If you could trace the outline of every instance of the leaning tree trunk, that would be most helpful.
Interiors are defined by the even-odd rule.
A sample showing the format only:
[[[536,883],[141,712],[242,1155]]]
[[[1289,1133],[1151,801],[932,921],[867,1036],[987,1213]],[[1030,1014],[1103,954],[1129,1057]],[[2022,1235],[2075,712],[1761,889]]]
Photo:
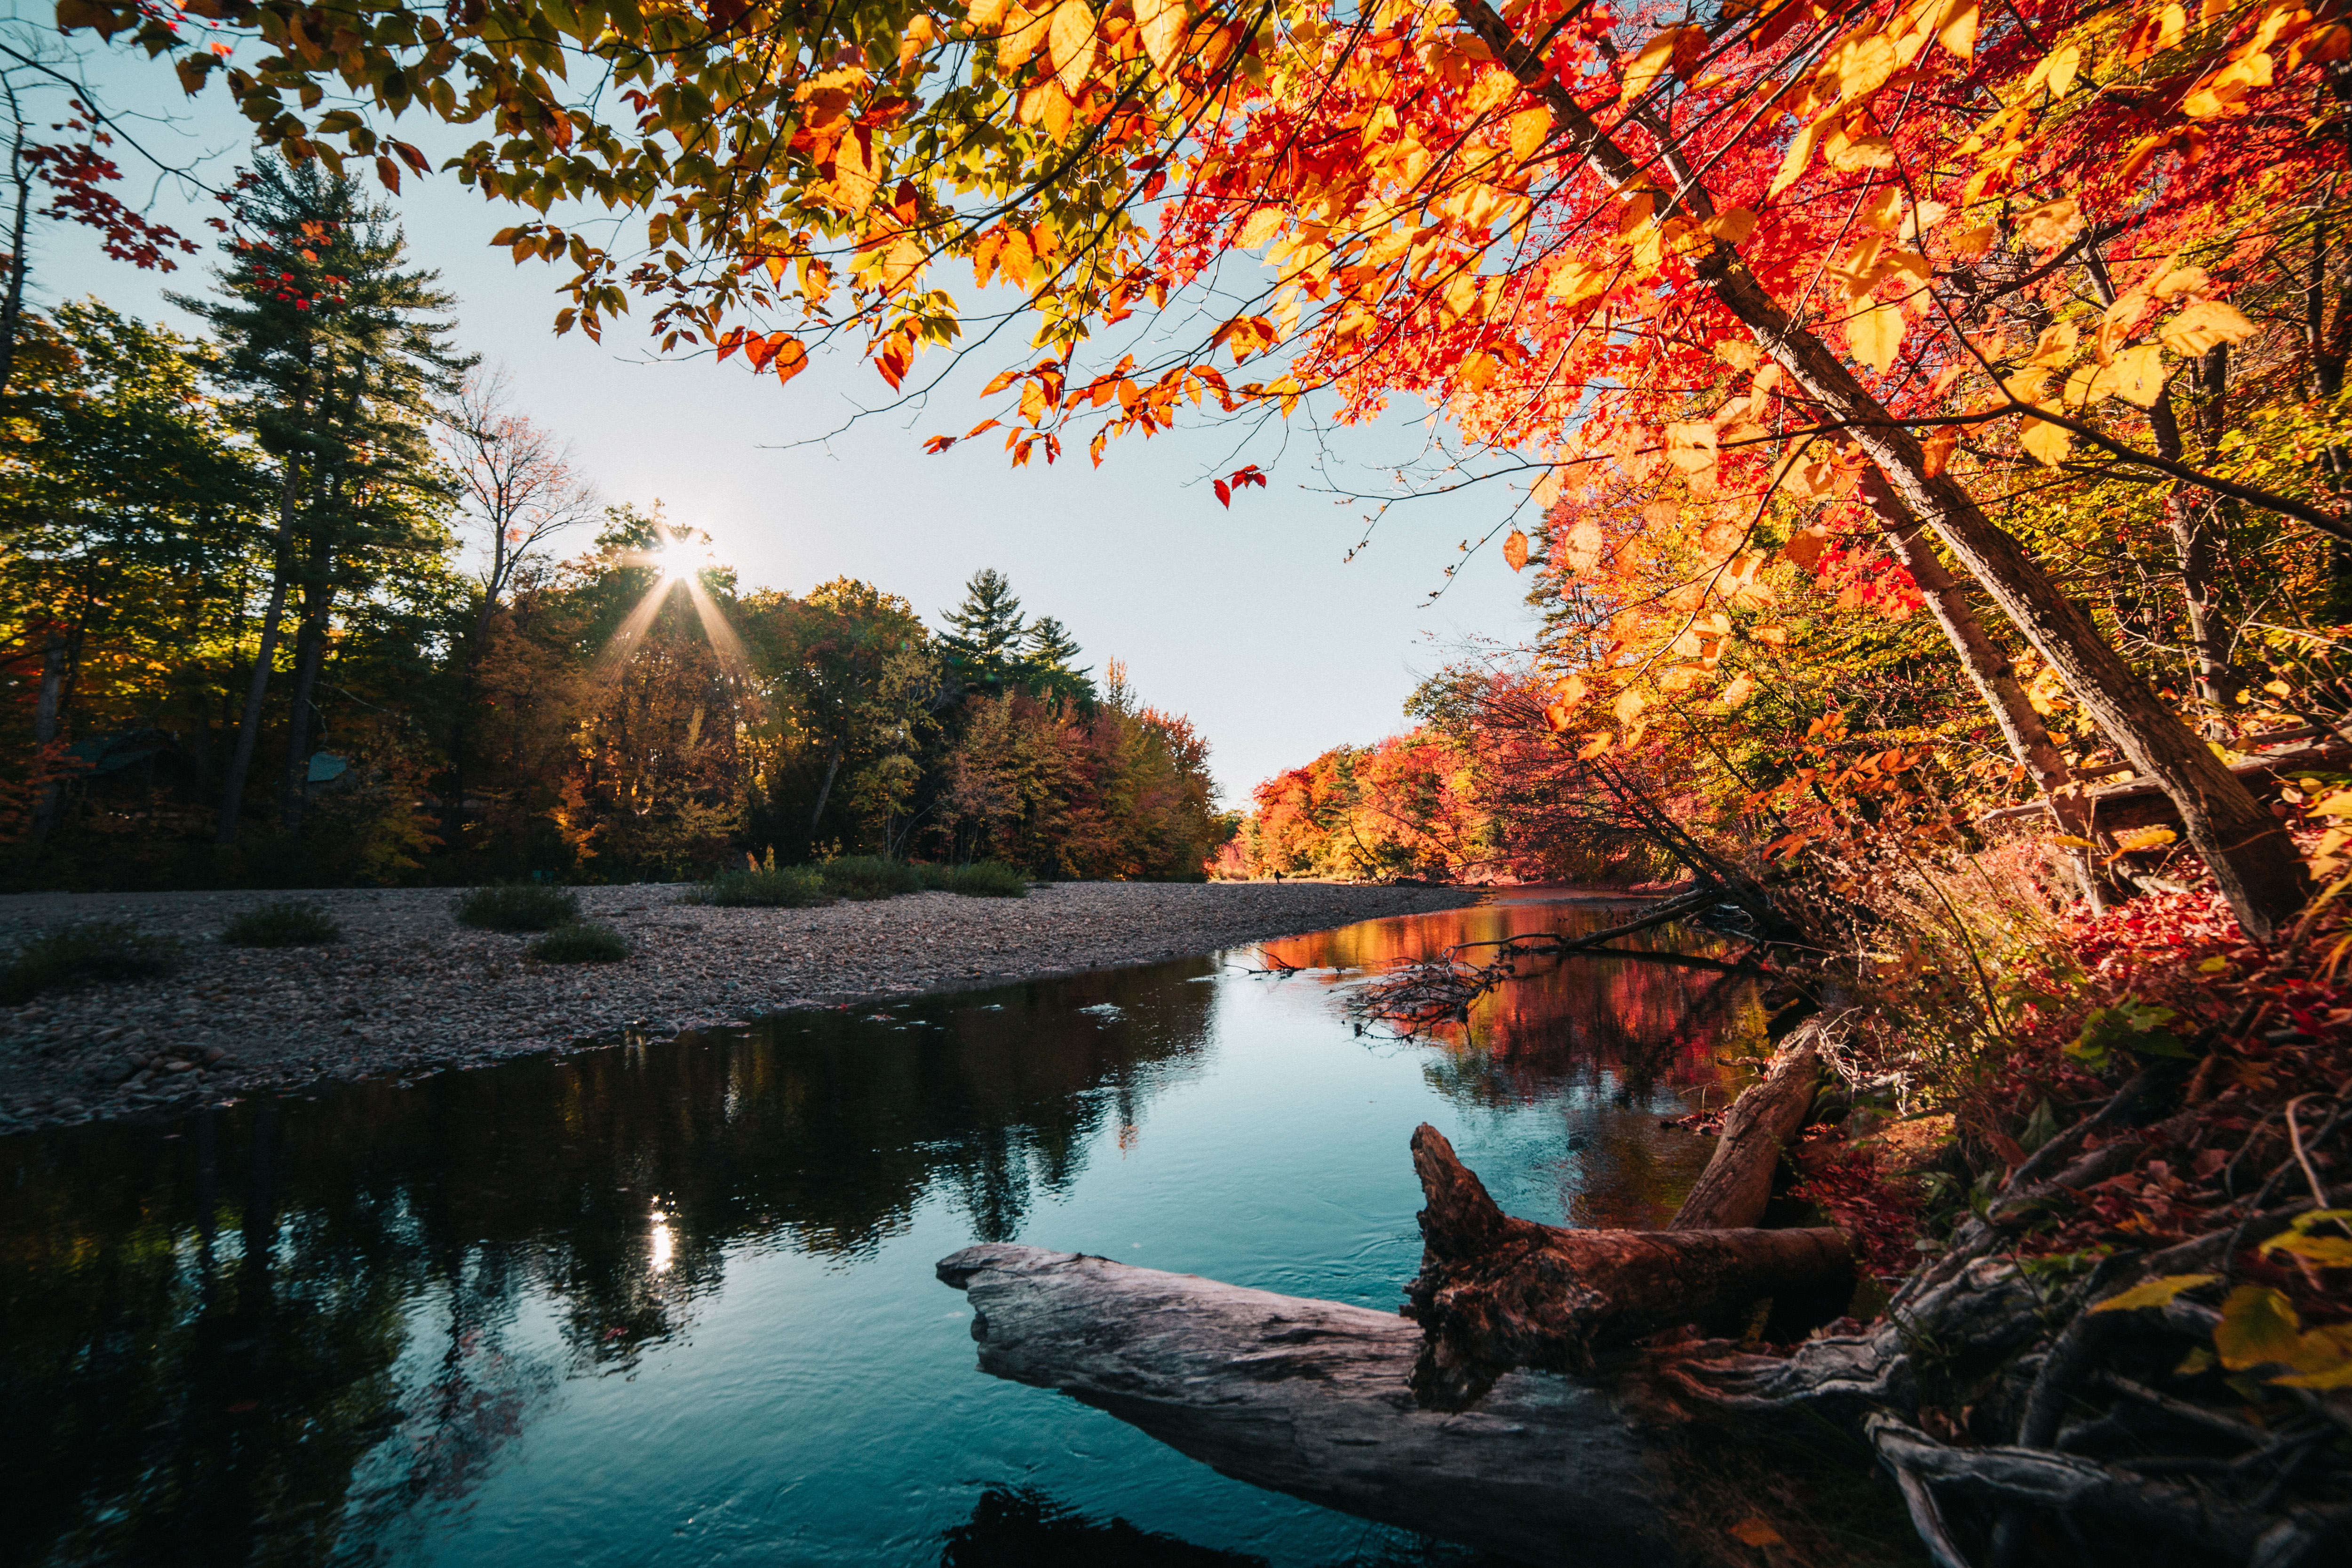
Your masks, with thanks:
[[[1725,1116],[1713,1158],[1667,1227],[1671,1231],[1723,1229],[1754,1226],[1762,1220],[1783,1155],[1797,1141],[1812,1107],[1821,1064],[1817,1042],[1828,1021],[1810,1019],[1779,1049],[1764,1077],[1739,1095]]]
[[[35,708],[34,736],[37,762],[61,732],[67,676],[72,661],[72,637],[64,625],[53,625],[44,647],[41,677]],[[37,854],[55,819],[62,786],[53,777],[43,785],[34,807],[28,829],[30,851]]]
[[[1997,526],[1951,475],[1929,470],[1919,439],[1874,396],[1818,335],[1791,321],[1728,244],[1717,241],[1692,258],[1694,276],[1820,409],[1824,422],[1848,430],[1909,510],[1939,535],[2137,770],[2157,781],[2175,802],[2190,841],[2210,868],[2220,889],[2248,933],[2265,941],[2300,910],[2309,892],[2302,859],[2285,831],[2107,643],[2084,608],[2065,598],[2018,541]],[[1458,14],[1549,111],[1582,158],[1620,189],[1645,177],[1643,165],[1614,142],[1485,0],[1459,0]],[[1703,223],[1714,216],[1711,200],[1696,180],[1660,197],[1660,220],[1681,209]]]

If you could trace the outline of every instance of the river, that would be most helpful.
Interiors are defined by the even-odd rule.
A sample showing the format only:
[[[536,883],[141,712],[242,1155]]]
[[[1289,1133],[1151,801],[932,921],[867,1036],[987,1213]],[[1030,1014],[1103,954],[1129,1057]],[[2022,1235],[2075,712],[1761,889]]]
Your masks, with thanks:
[[[1063,1396],[977,1373],[963,1297],[934,1281],[935,1260],[977,1240],[1018,1240],[1285,1291],[1393,1308],[1419,1258],[1410,1133],[1433,1122],[1511,1212],[1556,1223],[1652,1226],[1672,1214],[1710,1145],[1660,1121],[1735,1092],[1762,1027],[1746,983],[1665,964],[1585,957],[1532,969],[1440,1037],[1404,1042],[1359,1031],[1345,1008],[1351,987],[1385,963],[1517,931],[1582,931],[1625,918],[1624,902],[1520,893],[1474,909],[1384,921],[1202,958],[876,1008],[782,1015],[754,1027],[252,1100],[167,1121],[74,1127],[0,1140],[0,1313],[15,1362],[0,1401],[0,1559],[19,1563],[759,1565],[1070,1561],[1268,1563],[1294,1568],[1447,1559],[1395,1532],[1228,1479]]]

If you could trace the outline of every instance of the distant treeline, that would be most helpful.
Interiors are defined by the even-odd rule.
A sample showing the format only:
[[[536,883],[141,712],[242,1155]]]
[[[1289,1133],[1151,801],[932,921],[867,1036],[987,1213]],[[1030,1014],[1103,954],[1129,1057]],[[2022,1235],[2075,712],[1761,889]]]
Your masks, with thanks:
[[[408,263],[399,229],[350,182],[265,165],[241,185],[213,292],[177,300],[209,327],[193,339],[85,300],[16,323],[0,449],[0,879],[12,888],[450,881],[533,876],[608,880],[691,875],[767,853],[1006,860],[1044,877],[1194,878],[1233,829],[1213,808],[1205,745],[1184,720],[1142,704],[1114,661],[1097,683],[1058,621],[1026,618],[1002,576],[983,571],[938,633],[900,596],[845,578],[800,595],[745,588],[659,513],[596,504],[559,440],[508,407],[503,386],[450,345],[449,299]]]

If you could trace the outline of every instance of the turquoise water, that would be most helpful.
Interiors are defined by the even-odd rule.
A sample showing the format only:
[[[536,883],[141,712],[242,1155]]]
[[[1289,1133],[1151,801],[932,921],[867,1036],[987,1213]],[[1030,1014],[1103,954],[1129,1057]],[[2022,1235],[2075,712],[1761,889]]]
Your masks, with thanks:
[[[1368,1563],[1412,1554],[1410,1538],[1225,1479],[1056,1394],[998,1382],[976,1371],[963,1297],[934,1281],[933,1262],[972,1241],[1016,1239],[1271,1289],[1391,1308],[1419,1258],[1409,1135],[1433,1121],[1514,1212],[1558,1223],[1655,1224],[1673,1209],[1708,1146],[1658,1121],[1728,1091],[1759,1026],[1739,984],[1668,965],[1588,958],[1537,972],[1487,999],[1448,1038],[1405,1043],[1357,1033],[1343,1006],[1349,984],[1383,962],[1513,930],[1585,931],[1623,916],[1624,905],[1518,899],[1470,910],[1381,921],[1193,960],[875,1009],[783,1016],[754,1028],[247,1102],[170,1122],[76,1129],[0,1140],[0,1317],[20,1357],[0,1399],[0,1552],[8,1562],[251,1563],[902,1564],[1022,1561],[1034,1548],[992,1533],[1009,1488],[1099,1526],[1121,1517],[1185,1563],[1238,1552],[1282,1565]],[[1268,977],[1264,953],[1302,971]]]

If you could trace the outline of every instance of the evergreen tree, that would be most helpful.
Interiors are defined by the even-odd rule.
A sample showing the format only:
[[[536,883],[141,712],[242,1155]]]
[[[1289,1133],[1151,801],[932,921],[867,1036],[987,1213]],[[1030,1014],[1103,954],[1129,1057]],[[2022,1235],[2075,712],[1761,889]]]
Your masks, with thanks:
[[[1090,710],[1099,699],[1089,671],[1074,664],[1082,649],[1057,618],[1043,616],[1029,626],[1024,640],[1023,683],[1041,697],[1072,700]]]
[[[173,299],[205,320],[223,345],[221,378],[243,395],[254,437],[276,465],[277,514],[271,575],[236,742],[223,786],[218,842],[233,843],[290,595],[301,595],[282,811],[289,827],[299,826],[312,707],[334,596],[394,554],[441,545],[440,520],[453,490],[432,450],[428,423],[436,401],[453,394],[466,362],[446,347],[452,297],[436,288],[438,274],[407,268],[404,237],[388,212],[351,179],[266,158],[241,177],[231,204],[234,219],[215,297]]]
[[[1008,686],[1020,684],[1028,664],[1031,634],[1007,578],[992,568],[983,569],[969,580],[965,600],[944,616],[949,630],[940,640],[953,675],[966,689],[994,696],[1002,695]]]

